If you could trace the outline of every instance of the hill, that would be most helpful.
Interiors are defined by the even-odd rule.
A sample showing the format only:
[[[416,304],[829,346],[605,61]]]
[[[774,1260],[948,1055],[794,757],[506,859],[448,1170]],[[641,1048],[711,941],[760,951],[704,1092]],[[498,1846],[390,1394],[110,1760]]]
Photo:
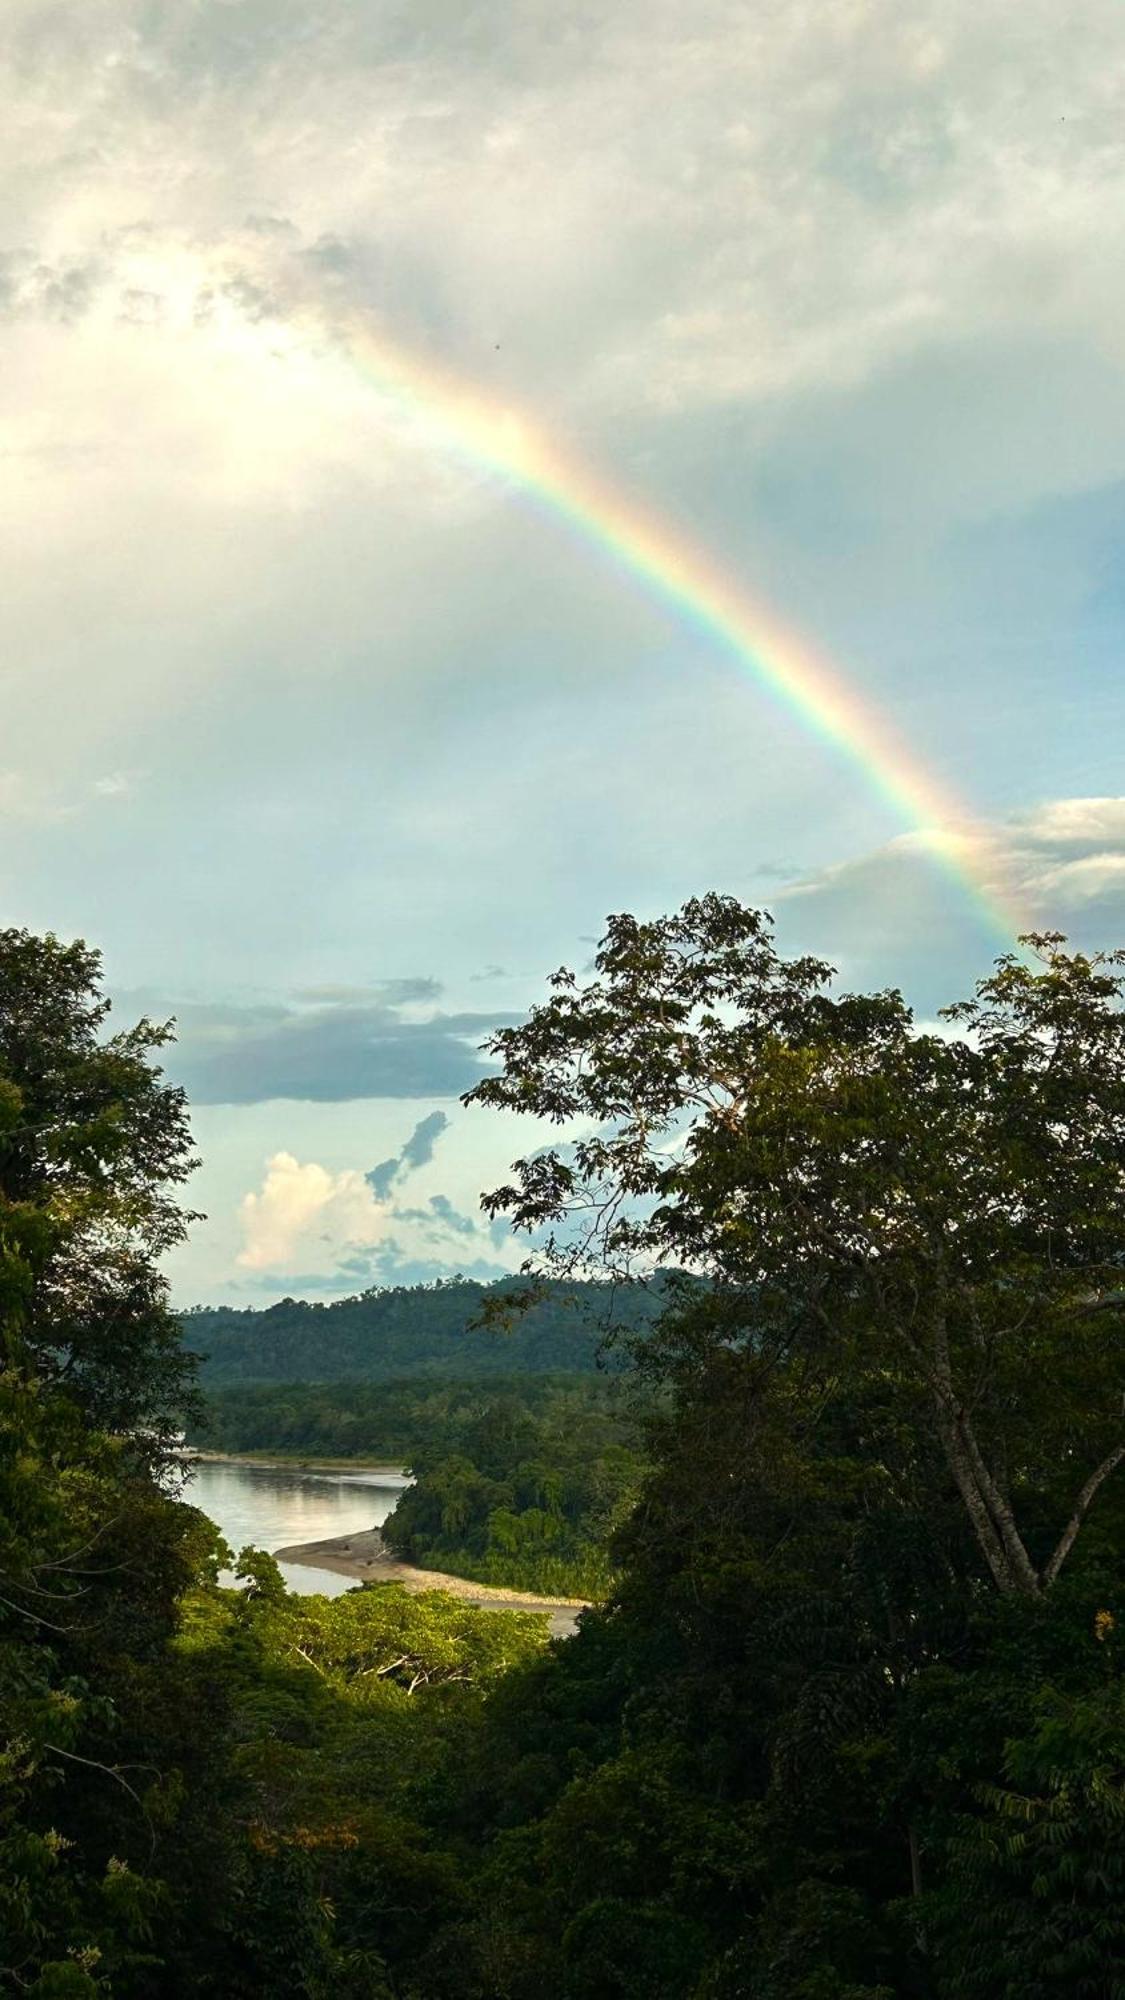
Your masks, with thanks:
[[[372,1290],[328,1305],[286,1298],[266,1309],[194,1308],[181,1318],[185,1347],[202,1357],[199,1380],[208,1390],[232,1383],[375,1382],[418,1376],[451,1376],[462,1380],[523,1373],[577,1373],[621,1366],[620,1337],[650,1325],[661,1307],[661,1289],[591,1283],[553,1283],[527,1312],[500,1326],[478,1324],[485,1307],[521,1293],[521,1282],[512,1278],[490,1285],[459,1278],[429,1285]]]

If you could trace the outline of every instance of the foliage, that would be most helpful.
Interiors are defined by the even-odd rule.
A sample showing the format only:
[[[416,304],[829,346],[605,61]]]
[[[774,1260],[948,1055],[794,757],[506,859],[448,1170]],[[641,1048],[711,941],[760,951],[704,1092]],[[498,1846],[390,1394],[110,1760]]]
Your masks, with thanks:
[[[712,897],[654,925],[613,918],[589,988],[559,973],[551,1000],[493,1044],[505,1067],[472,1095],[553,1119],[579,1138],[525,1160],[487,1205],[546,1240],[548,1271],[627,1271],[663,1258],[707,1282],[674,1285],[671,1308],[637,1353],[642,1372],[671,1396],[650,1425],[651,1473],[614,1549],[621,1581],[606,1619],[589,1619],[549,1672],[498,1699],[496,1726],[514,1776],[482,1817],[494,1828],[488,1879],[496,1903],[539,1952],[536,1976],[565,1994],[585,1991],[581,1939],[594,1938],[604,1992],[810,2000],[1084,1991],[1106,2000],[1120,1990],[1120,1670],[1121,1430],[1125,1047],[1120,960],[1067,956],[1056,938],[1034,940],[1039,966],[1008,959],[952,1017],[954,1036],[918,1033],[898,994],[831,997],[826,966],[780,960],[759,914]],[[629,1943],[648,1922],[670,1936],[666,1982]]]
[[[926,1902],[924,1919],[943,1967],[944,1990],[967,1999],[1046,2000],[1071,1994],[1115,1995],[1125,1990],[1125,1689],[1115,1615],[1101,1606],[1085,1631],[1078,1628],[1086,1603],[1077,1599],[1070,1607],[1069,1654],[1050,1662],[1051,1676],[1043,1675],[1042,1633],[1032,1638],[1042,1679],[995,1658],[965,1686],[948,1683],[921,1692],[915,1724],[942,1744],[971,1745],[968,1723],[986,1695],[992,1723],[1003,1703],[1002,1748],[982,1758],[986,1774],[955,1791],[946,1776],[943,1830],[947,1869]]]
[[[384,1382],[425,1376],[461,1379],[528,1373],[566,1373],[621,1366],[614,1343],[653,1323],[662,1303],[659,1289],[591,1282],[542,1286],[525,1312],[526,1286],[516,1279],[487,1284],[457,1277],[427,1285],[376,1289],[325,1305],[287,1298],[264,1310],[196,1307],[183,1317],[184,1339],[201,1358],[201,1379],[209,1390],[231,1383]]]
[[[152,1060],[170,1039],[171,1029],[142,1020],[131,1029],[106,1035],[107,1001],[99,994],[99,959],[84,946],[0,930],[0,1305],[5,1363],[64,1395],[97,1428],[126,1435],[158,1452],[176,1429],[189,1377],[156,1259],[184,1238],[188,1220],[175,1193],[194,1167],[183,1091],[164,1083]]]
[[[618,1392],[621,1385],[579,1377],[537,1395],[516,1384],[503,1396],[480,1391],[412,1449],[409,1462],[415,1478],[382,1528],[385,1540],[402,1556],[425,1567],[449,1571],[495,1584],[572,1596],[604,1596],[611,1583],[608,1541],[633,1504],[644,1464],[634,1444],[636,1415]]]
[[[614,918],[589,988],[560,973],[547,1005],[496,1041],[504,1069],[474,1095],[556,1119],[566,1143],[523,1162],[490,1204],[548,1240],[539,1260],[558,1281],[675,1266],[623,1339],[644,1389],[642,1447],[616,1424],[622,1386],[595,1376],[531,1380],[515,1345],[497,1349],[518,1381],[440,1382],[432,1348],[411,1384],[372,1386],[414,1310],[403,1301],[283,1312],[277,1347],[235,1316],[221,1368],[245,1379],[327,1328],[336,1360],[383,1328],[366,1389],[240,1388],[212,1405],[213,1435],[355,1440],[400,1424],[419,1476],[391,1531],[403,1548],[460,1565],[606,1561],[614,1582],[571,1639],[548,1645],[541,1620],[381,1585],[326,1599],[292,1599],[267,1552],[225,1550],[208,1522],[170,1497],[161,1469],[181,1365],[155,1263],[189,1156],[182,1105],[151,1066],[163,1030],[105,1041],[92,955],[13,932],[0,936],[0,1328],[0,1992],[146,2000],[169,1994],[316,2000],[771,2000],[1119,2000],[1125,1989],[1125,1620],[1120,1412],[1125,1112],[1121,959],[1086,959],[1039,938],[1037,963],[1007,959],[951,1017],[952,1036],[919,1033],[898,994],[833,997],[816,961],[781,961],[759,914],[710,897],[655,925]],[[450,1346],[465,1340],[468,1298],[438,1300]],[[215,1582],[235,1560],[240,1591]]]
[[[246,1991],[270,1991],[364,1996],[396,1992],[436,1928],[462,1913],[466,1902],[465,1869],[426,1825],[439,1815],[454,1763],[478,1729],[483,1697],[490,1684],[543,1649],[545,1620],[530,1614],[484,1613],[440,1593],[409,1595],[396,1585],[367,1586],[335,1599],[293,1598],[274,1588],[261,1552],[243,1551],[241,1568],[267,1584],[242,1595],[207,1585],[186,1599],[181,1652],[194,1671],[226,1689],[229,1797],[218,1828],[225,1872],[237,1888],[220,1890],[205,1943],[197,1939],[190,1958],[193,1979],[205,1963],[223,1992],[239,1962],[234,1916],[247,1899],[253,1910],[253,1950],[246,1962]],[[291,1946],[294,1923],[304,1923],[303,1966],[295,1977]]]
[[[313,1459],[416,1462],[460,1444],[466,1431],[496,1402],[516,1402],[535,1422],[558,1408],[580,1425],[621,1401],[621,1381],[590,1374],[515,1374],[466,1379],[420,1377],[377,1383],[294,1382],[283,1384],[235,1384],[209,1390],[186,1432],[190,1444],[221,1453],[273,1452]]]
[[[720,1300],[703,1295],[650,1352],[658,1370],[691,1369],[701,1341],[752,1342],[765,1369],[794,1357],[825,1380],[844,1367],[893,1371],[936,1440],[997,1589],[1035,1596],[1055,1583],[1101,1490],[1122,1460],[1122,1195],[1125,1177],[1125,955],[1068,955],[1055,935],[1030,938],[1039,966],[1006,956],[968,1001],[945,1010],[955,1034],[919,1032],[899,993],[830,996],[831,969],[815,959],[781,960],[763,915],[713,895],[653,924],[614,917],[587,989],[560,971],[551,1000],[490,1044],[505,1068],[471,1092],[472,1100],[587,1126],[574,1146],[535,1153],[484,1204],[522,1229],[555,1228],[545,1261],[554,1272],[667,1260],[707,1277]]]
[[[151,1715],[160,1702],[167,1642],[175,1629],[177,1596],[198,1566],[200,1518],[170,1502],[154,1483],[187,1392],[183,1355],[155,1258],[180,1239],[186,1222],[175,1196],[192,1163],[182,1093],[164,1084],[151,1059],[169,1037],[150,1023],[108,1036],[95,953],[12,930],[0,932],[0,1884],[5,1982],[38,1993],[107,1993],[114,1978],[142,1980],[164,1891],[151,1866],[155,1828],[167,1812],[183,1742],[173,1724],[153,1762]]]

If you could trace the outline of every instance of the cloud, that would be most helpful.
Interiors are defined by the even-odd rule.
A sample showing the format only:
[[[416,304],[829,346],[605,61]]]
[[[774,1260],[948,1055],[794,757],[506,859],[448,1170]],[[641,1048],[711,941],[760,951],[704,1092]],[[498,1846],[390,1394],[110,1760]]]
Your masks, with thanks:
[[[307,1250],[310,1236],[329,1243],[342,1239],[351,1244],[373,1244],[386,1229],[386,1210],[374,1200],[361,1174],[353,1169],[333,1174],[315,1162],[300,1163],[292,1153],[282,1151],[270,1158],[261,1191],[246,1193],[240,1211],[244,1242],[236,1263],[249,1271],[282,1270],[299,1252]]]
[[[497,1025],[514,1017],[480,1013],[434,1013],[422,1020],[405,1018],[404,985],[412,1000],[430,994],[429,982],[401,982],[391,989],[397,997],[306,1006],[189,1004],[177,1010],[179,1042],[168,1058],[168,1068],[197,1104],[250,1104],[275,1098],[327,1102],[364,1098],[458,1097],[476,1082],[483,1067],[474,1049]],[[445,1114],[433,1113],[410,1143],[425,1148],[439,1129],[433,1121]]]
[[[252,243],[261,255],[301,255],[422,330],[457,329],[468,351],[564,384],[669,408],[860,375],[929,334],[943,337],[1040,314],[1074,319],[1112,284],[1125,173],[1117,138],[1117,20],[1111,0],[1086,0],[1079,32],[1061,30],[1046,0],[1027,0],[1016,24],[962,0],[927,0],[905,13],[890,0],[821,9],[815,34],[787,9],[740,11],[714,0],[685,13],[671,0],[639,12],[625,0],[579,8],[563,38],[548,11],[494,5],[485,16],[439,5],[415,19],[345,2],[302,9],[200,0],[187,33],[176,13],[128,0],[61,0],[47,29],[27,20],[11,35],[6,100],[13,101],[11,213],[36,242],[21,282],[56,310],[71,311],[107,244],[186,239]]]
[[[316,1291],[341,1293],[371,1286],[418,1285],[459,1276],[487,1282],[511,1275],[516,1267],[512,1261],[502,1262],[487,1254],[487,1244],[482,1244],[477,1254],[466,1254],[466,1243],[449,1240],[440,1248],[413,1247],[399,1235],[392,1235],[369,1253],[354,1254],[341,1260],[334,1270],[311,1281],[306,1277],[293,1281]]]
[[[435,1141],[447,1123],[442,1112],[421,1121],[392,1164],[397,1171],[388,1179],[349,1168],[331,1170],[315,1160],[301,1160],[289,1149],[269,1157],[261,1187],[244,1195],[238,1209],[242,1245],[235,1262],[240,1272],[252,1274],[254,1286],[294,1286],[325,1291],[353,1291],[359,1283],[421,1282],[423,1278],[453,1274],[496,1275],[517,1263],[510,1234],[462,1212],[446,1194],[435,1193],[422,1205],[407,1206],[396,1200],[392,1185],[429,1162]],[[508,1262],[499,1262],[496,1252],[508,1248]]]
[[[782,890],[774,899],[784,944],[801,943],[836,961],[848,983],[885,982],[888,956],[883,939],[876,964],[864,915],[873,907],[881,911],[884,928],[895,936],[903,983],[924,1013],[957,997],[1004,947],[997,920],[987,923],[983,904],[977,907],[977,936],[953,918],[978,901],[960,880],[941,871],[924,837],[907,834],[853,860],[823,870]],[[1125,796],[1078,797],[1053,799],[984,827],[989,871],[997,887],[1023,914],[1023,930],[1059,930],[1082,949],[1114,948],[1125,942]]]
[[[458,1211],[447,1196],[436,1194],[430,1197],[430,1208],[441,1222],[456,1233],[467,1236],[478,1235],[480,1226],[477,1220]]]
[[[446,1128],[449,1121],[444,1111],[436,1110],[420,1121],[402,1151],[401,1158],[404,1170],[414,1171],[427,1164],[432,1159],[436,1140]]]
[[[1023,822],[1029,839],[1045,850],[1066,848],[1072,844],[1104,843],[1125,849],[1125,797],[1103,797],[1062,799],[1041,805],[1025,816]]]
[[[441,996],[441,984],[431,976],[388,980],[368,985],[329,983],[304,986],[297,989],[293,997],[299,1001],[326,1004],[349,1003],[362,1004],[374,1002],[380,1005],[404,1006],[410,1003],[434,1002]]]
[[[235,1296],[248,1292],[276,1299],[280,1296],[342,1298],[372,1287],[413,1286],[459,1277],[487,1283],[512,1275],[512,1266],[480,1257],[450,1261],[412,1254],[395,1240],[390,1240],[375,1254],[350,1256],[331,1270],[293,1271],[285,1269],[257,1271],[229,1287]]]
[[[446,1128],[449,1121],[445,1113],[438,1109],[421,1120],[399,1154],[385,1160],[366,1174],[365,1179],[378,1199],[385,1200],[390,1194],[392,1187],[431,1160],[437,1139]]]

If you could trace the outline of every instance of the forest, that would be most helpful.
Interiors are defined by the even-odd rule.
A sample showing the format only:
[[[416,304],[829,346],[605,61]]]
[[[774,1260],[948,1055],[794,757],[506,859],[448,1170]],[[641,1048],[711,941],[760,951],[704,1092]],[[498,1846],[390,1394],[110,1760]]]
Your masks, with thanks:
[[[519,1278],[487,1284],[461,1278],[373,1291],[325,1304],[286,1299],[267,1309],[196,1308],[183,1316],[185,1345],[199,1358],[198,1378],[208,1388],[232,1383],[381,1382],[429,1374],[467,1378],[516,1372],[575,1372],[619,1365],[615,1342],[652,1323],[659,1312],[663,1283],[613,1285],[590,1278],[567,1282],[543,1276],[525,1310],[520,1310],[529,1288]]]
[[[388,1421],[414,1424],[418,1480],[392,1533],[421,1560],[519,1561],[502,1522],[542,1513],[604,1564],[575,1637],[547,1643],[542,1620],[380,1583],[332,1599],[289,1596],[268,1552],[224,1550],[212,1525],[177,1496],[181,1420],[262,1436],[272,1410],[302,1408],[287,1388],[199,1388],[160,1264],[184,1231],[193,1157],[186,1101],[159,1068],[167,1027],[109,1022],[96,952],[18,930],[0,933],[0,1988],[51,2000],[222,1994],[432,2000],[1118,2000],[1125,1991],[1125,1362],[1125,953],[1075,953],[1055,934],[1030,937],[928,1028],[894,991],[841,994],[826,963],[780,957],[763,913],[708,895],[661,919],[611,918],[589,974],[558,973],[539,1006],[490,1041],[491,1071],[466,1100],[554,1125],[559,1141],[526,1156],[484,1205],[526,1234],[538,1278],[612,1295],[662,1269],[657,1311],[616,1343],[619,1375],[573,1378],[571,1355],[546,1356],[542,1384],[413,1383],[382,1395]],[[317,1391],[304,1420],[330,1428],[333,1406]]]
[[[191,1445],[222,1453],[267,1453],[319,1460],[398,1461],[414,1478],[382,1532],[387,1545],[410,1563],[503,1586],[571,1597],[604,1596],[611,1582],[608,1551],[612,1533],[636,1496],[643,1468],[641,1407],[633,1385],[623,1376],[533,1374],[439,1383],[430,1378],[406,1382],[233,1387],[211,1393],[187,1434]]]
[[[384,1383],[296,1381],[284,1384],[235,1384],[202,1394],[186,1428],[187,1441],[194,1447],[225,1454],[267,1454],[309,1461],[350,1460],[380,1463],[463,1447],[467,1431],[495,1404],[513,1405],[532,1423],[583,1425],[597,1413],[619,1411],[623,1423],[636,1394],[634,1384],[615,1375],[515,1373],[483,1378],[398,1378]]]

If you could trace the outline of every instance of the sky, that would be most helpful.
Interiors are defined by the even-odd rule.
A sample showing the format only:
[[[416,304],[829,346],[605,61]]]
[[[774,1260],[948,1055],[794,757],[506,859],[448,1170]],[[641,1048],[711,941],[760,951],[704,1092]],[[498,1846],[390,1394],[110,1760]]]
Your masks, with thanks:
[[[167,1067],[189,1089],[202,1164],[191,1197],[206,1216],[170,1269],[179,1303],[339,1297],[367,1285],[514,1269],[524,1252],[480,1216],[478,1198],[535,1133],[458,1100],[482,1072],[481,1041],[536,1001],[556,965],[587,966],[607,912],[656,915],[711,887],[774,911],[780,948],[830,957],[844,985],[899,985],[925,1020],[969,988],[1025,922],[1094,947],[1125,943],[1125,18],[1116,2],[832,0],[450,4],[450,0],[7,0],[1,34],[0,487],[6,567],[0,602],[0,921],[99,945],[117,1019],[175,1015],[181,1037]],[[510,471],[527,431],[791,633],[959,815],[940,827],[907,808],[660,587],[642,580]],[[983,898],[959,863],[966,827],[988,860]]]

